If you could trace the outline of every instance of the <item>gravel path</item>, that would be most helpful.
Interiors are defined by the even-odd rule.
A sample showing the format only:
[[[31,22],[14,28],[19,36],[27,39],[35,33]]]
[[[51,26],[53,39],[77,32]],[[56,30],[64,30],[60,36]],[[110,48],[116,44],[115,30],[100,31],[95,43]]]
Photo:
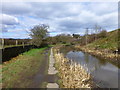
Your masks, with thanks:
[[[49,65],[48,74],[50,75],[54,75],[58,72],[55,68],[54,66],[55,62],[53,55],[53,52],[51,47],[51,50],[49,60]],[[59,85],[56,83],[48,83],[47,86],[47,88],[59,88]]]

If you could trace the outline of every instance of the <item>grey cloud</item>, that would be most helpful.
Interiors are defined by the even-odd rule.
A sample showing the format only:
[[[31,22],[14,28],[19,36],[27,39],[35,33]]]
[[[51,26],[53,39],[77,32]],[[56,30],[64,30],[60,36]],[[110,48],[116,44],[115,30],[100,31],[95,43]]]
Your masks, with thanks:
[[[60,17],[58,18],[66,16],[65,13],[66,12],[65,8],[65,4],[63,3],[31,3],[31,6],[35,8],[34,12],[33,10],[35,16],[41,18],[52,19],[58,17]]]
[[[93,2],[95,3],[91,3],[87,4],[87,10],[88,10],[95,13],[96,14],[100,16],[101,15],[103,15],[117,11],[118,7],[118,3],[114,2],[104,3],[106,2]]]
[[[23,3],[21,2],[5,2],[3,3],[2,4],[2,12],[7,14],[16,15],[20,15],[29,14],[32,9],[32,7],[28,4],[24,2]]]
[[[59,17],[59,18],[69,16],[77,15],[79,12],[76,11],[78,10],[81,10],[82,9],[78,7],[82,5],[80,4],[75,3],[73,4],[71,3],[66,3],[68,2],[64,3],[46,3],[30,2],[23,3],[15,2],[10,2],[8,3],[3,3],[3,13],[15,15],[30,15],[35,16],[41,18],[46,18],[46,19],[50,18]],[[77,6],[77,9],[77,10],[76,10],[75,7]],[[77,5],[73,5],[76,4],[77,4]],[[74,9],[73,7],[74,6]]]

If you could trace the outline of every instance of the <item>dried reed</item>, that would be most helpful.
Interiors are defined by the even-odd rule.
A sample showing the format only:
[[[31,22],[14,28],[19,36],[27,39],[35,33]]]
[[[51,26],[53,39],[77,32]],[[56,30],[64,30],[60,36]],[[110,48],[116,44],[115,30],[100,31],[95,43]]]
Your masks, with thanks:
[[[62,81],[63,87],[66,88],[90,88],[94,87],[92,79],[90,74],[88,74],[85,70],[80,64],[76,64],[75,62],[68,62],[70,61],[66,58],[63,57],[65,56],[61,53],[59,53],[59,49],[55,48],[54,49],[54,57],[56,62],[57,68],[59,72],[60,75],[59,75]]]

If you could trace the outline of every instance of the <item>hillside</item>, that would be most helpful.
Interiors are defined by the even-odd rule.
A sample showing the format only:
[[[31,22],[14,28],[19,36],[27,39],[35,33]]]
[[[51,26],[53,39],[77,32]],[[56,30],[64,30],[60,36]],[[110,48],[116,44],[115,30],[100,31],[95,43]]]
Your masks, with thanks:
[[[103,38],[101,38],[87,45],[87,47],[101,49],[105,49],[109,50],[114,51],[118,49],[118,30],[115,30],[107,33],[107,37]]]

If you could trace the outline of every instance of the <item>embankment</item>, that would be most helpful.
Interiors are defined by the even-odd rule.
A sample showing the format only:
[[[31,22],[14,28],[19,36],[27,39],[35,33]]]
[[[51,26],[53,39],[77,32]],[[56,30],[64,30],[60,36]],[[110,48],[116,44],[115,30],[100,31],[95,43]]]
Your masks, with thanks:
[[[1,54],[2,53],[0,57],[2,60],[2,62],[1,63],[9,60],[14,57],[18,56],[20,54],[33,48],[35,48],[35,46],[31,45],[28,45],[24,46],[23,48],[23,46],[9,47],[2,49],[0,49]]]
[[[89,44],[83,46],[79,45],[75,45],[75,48],[79,50],[83,50],[81,51],[86,52],[90,54],[98,57],[101,58],[105,59],[109,61],[118,65],[119,64],[120,56],[119,46],[118,44],[120,37],[119,39],[120,34],[119,36],[118,31],[120,31],[120,30],[114,30],[110,32],[107,32],[105,37],[99,38],[90,43],[87,43]]]

